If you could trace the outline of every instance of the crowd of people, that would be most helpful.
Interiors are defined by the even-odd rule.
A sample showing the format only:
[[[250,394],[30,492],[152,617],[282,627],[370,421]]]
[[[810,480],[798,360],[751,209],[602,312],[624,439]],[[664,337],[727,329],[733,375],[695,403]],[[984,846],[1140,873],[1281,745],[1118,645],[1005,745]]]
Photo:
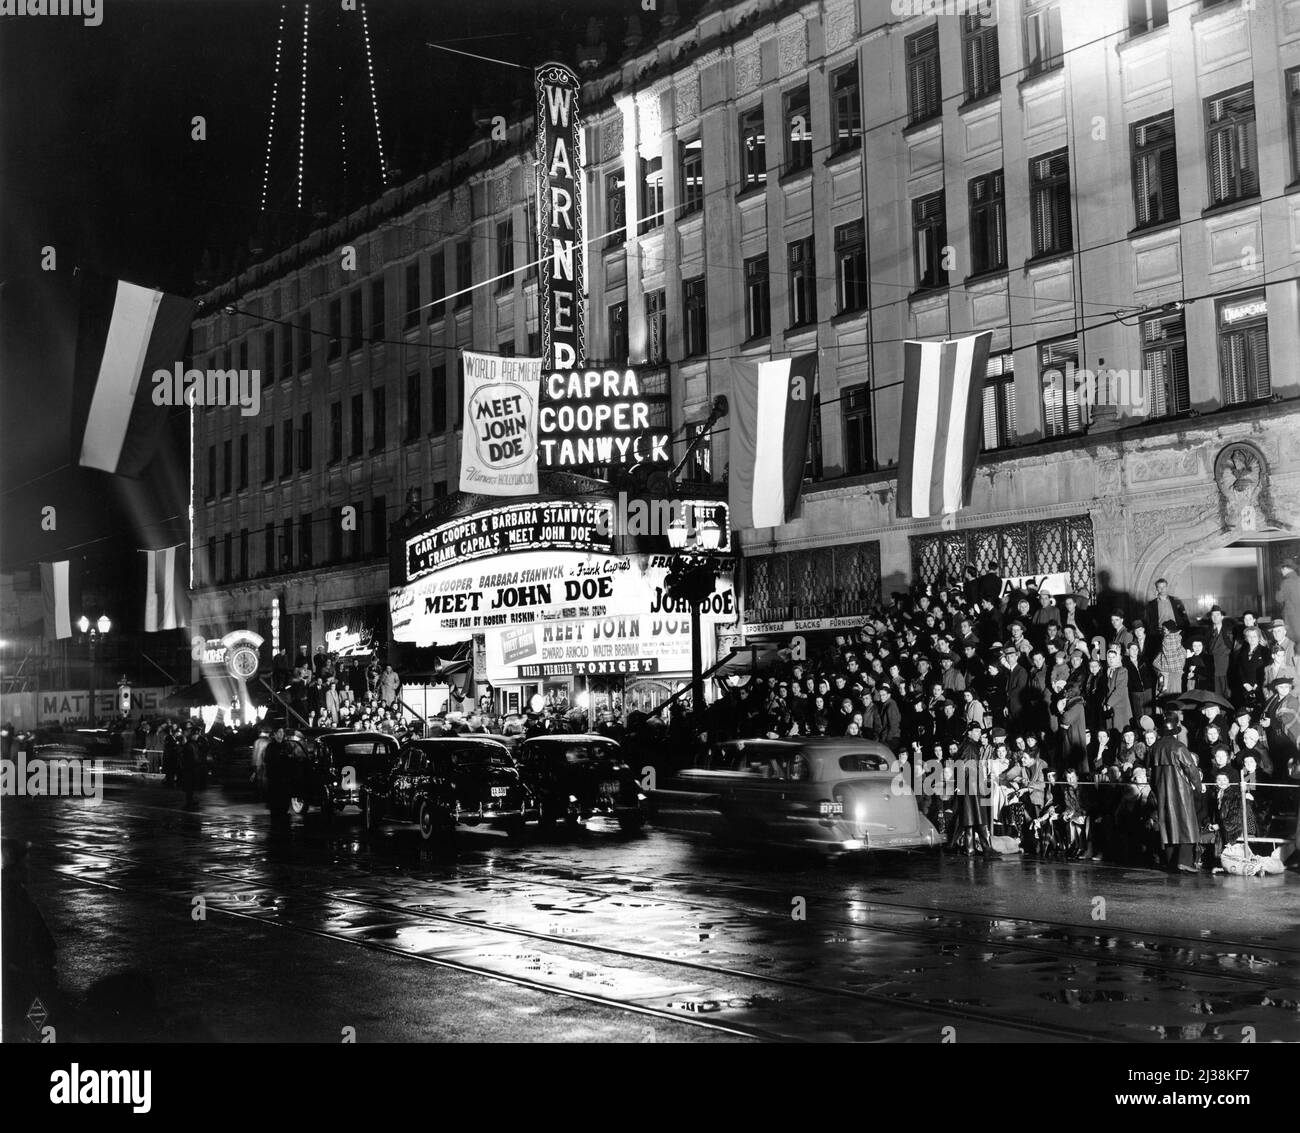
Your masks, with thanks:
[[[1243,842],[1243,832],[1264,838],[1274,817],[1293,810],[1296,790],[1277,788],[1300,778],[1300,702],[1296,693],[1296,643],[1300,636],[1300,567],[1290,558],[1282,565],[1281,616],[1270,620],[1249,609],[1230,619],[1217,604],[1195,626],[1163,578],[1136,619],[1125,608],[1088,608],[1079,596],[1019,590],[1003,596],[998,576],[969,573],[962,583],[923,588],[894,598],[827,649],[757,676],[711,705],[705,718],[710,737],[864,736],[890,746],[950,848],[996,855],[997,847],[1145,864],[1163,860],[1172,871],[1216,867],[1225,848]],[[1271,855],[1279,864],[1296,848],[1294,834]]]

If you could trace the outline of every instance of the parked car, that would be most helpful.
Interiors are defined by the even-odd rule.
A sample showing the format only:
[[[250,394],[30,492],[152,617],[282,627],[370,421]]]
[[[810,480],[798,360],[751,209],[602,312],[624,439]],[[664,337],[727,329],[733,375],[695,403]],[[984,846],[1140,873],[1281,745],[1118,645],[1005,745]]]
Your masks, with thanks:
[[[362,807],[362,785],[371,778],[384,775],[398,762],[401,747],[395,737],[384,733],[333,730],[307,735],[303,741],[307,757],[305,765],[295,763],[290,798],[290,811],[300,813],[317,806],[327,817],[348,806]]]
[[[367,828],[374,832],[384,820],[417,823],[424,841],[451,840],[458,825],[474,827],[484,825],[505,830],[512,837],[522,836],[527,821],[536,821],[540,816],[536,799],[522,779],[513,759],[502,744],[484,737],[465,736],[411,740],[402,749],[397,764],[386,773],[374,776],[363,784],[362,807]]]
[[[561,820],[575,826],[596,814],[615,818],[624,831],[640,830],[646,819],[646,800],[633,770],[625,761],[619,744],[614,740],[594,734],[536,735],[523,741],[515,752],[521,773],[538,798],[541,810],[541,825],[548,827]]]
[[[815,848],[830,854],[869,850],[938,846],[940,837],[932,824],[919,811],[908,782],[891,770],[897,760],[887,746],[856,737],[808,737],[788,740],[734,740],[712,746],[694,767],[680,772],[676,785],[721,811],[733,833],[769,843]]]

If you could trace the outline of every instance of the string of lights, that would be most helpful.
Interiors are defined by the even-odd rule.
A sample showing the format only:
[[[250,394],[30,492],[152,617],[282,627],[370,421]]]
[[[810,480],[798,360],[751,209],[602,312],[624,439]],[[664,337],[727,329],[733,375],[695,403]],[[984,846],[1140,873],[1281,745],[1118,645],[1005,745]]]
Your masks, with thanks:
[[[285,22],[285,5],[281,3],[275,51],[274,70],[265,153],[264,169],[260,201],[260,207],[263,214],[266,212],[277,109]]]

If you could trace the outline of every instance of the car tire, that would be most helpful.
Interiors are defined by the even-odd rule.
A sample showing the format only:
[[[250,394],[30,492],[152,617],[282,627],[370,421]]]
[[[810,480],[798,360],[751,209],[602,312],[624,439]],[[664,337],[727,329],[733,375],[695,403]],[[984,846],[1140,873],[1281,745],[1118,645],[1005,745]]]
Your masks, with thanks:
[[[435,842],[443,828],[443,824],[438,821],[438,817],[429,801],[425,799],[420,802],[417,812],[417,821],[422,841],[428,844]]]
[[[364,828],[369,832],[375,833],[379,830],[380,822],[378,810],[373,796],[368,793],[363,797],[362,806]]]

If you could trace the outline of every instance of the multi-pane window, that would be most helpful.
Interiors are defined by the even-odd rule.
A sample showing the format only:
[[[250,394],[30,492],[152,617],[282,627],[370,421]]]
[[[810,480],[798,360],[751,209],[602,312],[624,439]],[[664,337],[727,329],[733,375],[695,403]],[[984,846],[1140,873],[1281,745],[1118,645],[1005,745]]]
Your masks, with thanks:
[[[620,168],[605,175],[606,246],[618,246],[626,240],[626,213],[625,180],[623,170]]]
[[[862,384],[846,389],[841,395],[841,412],[844,430],[844,471],[846,475],[856,475],[873,470],[873,452],[869,385]]]
[[[501,357],[515,357],[515,347],[513,337],[507,337],[499,342],[497,346],[497,354]]]
[[[263,568],[268,573],[275,571],[275,526],[273,522],[269,522],[264,525],[264,557]]]
[[[275,330],[267,330],[263,337],[261,384],[264,387],[274,381],[276,360],[275,347]],[[290,333],[286,328],[285,333]]]
[[[945,251],[947,243],[944,194],[940,192],[919,198],[913,202],[913,237],[916,286],[918,290],[946,286],[948,282]]]
[[[295,361],[293,331],[291,327],[285,325],[280,340],[280,363],[278,375],[281,380],[293,376]]]
[[[308,567],[312,565],[313,552],[312,541],[312,515],[308,513],[300,517],[299,528],[299,554],[298,559],[300,567]]]
[[[362,288],[358,287],[349,294],[349,332],[348,351],[352,352],[360,349],[364,342],[364,321]]]
[[[788,296],[789,327],[799,327],[816,321],[816,274],[814,241],[812,236],[787,244]]]
[[[934,117],[941,112],[939,40],[937,27],[932,27],[905,38],[905,47],[909,124],[916,124]]]
[[[445,256],[441,251],[430,257],[430,302],[428,312],[428,321],[432,322],[443,317],[445,313],[446,278]]]
[[[1031,159],[1030,166],[1032,249],[1034,256],[1053,254],[1069,251],[1073,246],[1071,216],[1068,150],[1062,149]]]
[[[1060,0],[1026,0],[1023,19],[1025,52],[1025,69],[1027,76],[1031,77],[1061,66],[1063,62],[1063,52],[1060,17]]]
[[[609,306],[607,310],[609,353],[609,360],[619,366],[627,362],[629,350],[627,303],[625,301]]]
[[[1131,134],[1135,215],[1137,228],[1179,219],[1178,176],[1175,142],[1174,117],[1172,112],[1135,123],[1132,127]]]
[[[1185,413],[1190,407],[1184,314],[1181,310],[1144,319],[1141,325],[1143,360],[1143,375],[1150,389],[1137,391],[1147,397],[1146,414],[1151,417],[1161,417]]]
[[[455,283],[457,293],[454,306],[457,310],[472,304],[472,293],[470,289],[472,284],[472,246],[470,240],[463,240],[457,244],[455,268],[456,272]]]
[[[712,482],[712,463],[711,440],[709,436],[700,437],[704,432],[705,422],[691,422],[686,425],[686,439],[690,442],[698,441],[690,451],[690,456],[683,470],[682,479],[689,483]]]
[[[991,9],[986,12],[975,11],[961,16],[963,72],[964,89],[966,101],[973,102],[988,96],[1000,88],[1000,66],[997,29]]]
[[[701,137],[680,144],[680,214],[684,216],[702,210],[704,203],[703,156],[703,146]]]
[[[761,104],[750,110],[741,114],[739,120],[739,132],[741,151],[741,192],[766,184],[766,143],[763,118],[763,110]]]
[[[231,532],[226,532],[222,538],[222,581],[231,581],[233,574],[233,537]]]
[[[1128,0],[1130,33],[1136,35],[1164,26],[1168,23],[1168,0]]]
[[[370,331],[370,342],[378,342],[384,339],[386,334],[386,306],[385,283],[383,275],[370,281],[370,304],[371,308]]]
[[[223,465],[222,474],[222,494],[227,495],[232,491],[233,481],[233,440],[224,440],[223,445],[222,461]]]
[[[861,145],[862,121],[857,62],[832,72],[830,88],[834,135],[834,154],[857,148]]]
[[[312,462],[312,413],[307,413],[302,416],[298,437],[298,467],[301,472],[310,470]]]
[[[372,549],[377,554],[381,554],[387,551],[388,543],[388,526],[386,514],[386,496],[374,496],[372,507]]]
[[[420,265],[418,259],[406,265],[405,270],[405,308],[404,327],[410,328],[418,325],[420,318],[421,299],[420,290]]]
[[[1002,448],[1014,443],[1016,438],[1016,404],[1013,357],[1011,351],[999,354],[990,354],[987,360],[985,382],[982,393],[982,448],[986,450]]]
[[[381,386],[372,390],[372,451],[377,452],[386,447],[386,389]]]
[[[640,160],[640,210],[639,233],[644,233],[660,226],[664,223],[664,175],[662,157]]]
[[[454,426],[457,431],[463,431],[465,399],[465,361],[463,351],[458,358],[457,369],[457,388],[454,421]]]
[[[329,521],[327,525],[329,530],[329,554],[331,562],[340,562],[343,558],[343,533],[340,513],[338,509],[332,509],[325,513]]]
[[[1286,71],[1285,80],[1287,103],[1287,115],[1289,146],[1291,165],[1291,177],[1293,181],[1300,181],[1300,66]]]
[[[812,162],[813,142],[809,88],[806,83],[783,95],[784,116],[785,174],[793,173],[810,167]]]
[[[239,565],[238,578],[243,579],[249,578],[249,533],[247,529],[240,529],[238,557]]]
[[[205,484],[205,499],[210,500],[215,499],[217,494],[217,451],[215,445],[209,445],[207,456],[207,474]]]
[[[334,360],[340,357],[342,348],[342,307],[340,298],[334,298],[328,304],[328,331],[329,335],[327,355],[329,360]]]
[[[242,434],[239,439],[239,464],[238,487],[240,491],[248,488],[249,478],[249,438],[247,434]]]
[[[811,422],[809,451],[804,470],[804,480],[820,480],[823,476],[823,442],[820,406],[820,391],[813,394],[813,403],[811,409]]]
[[[707,353],[707,319],[705,281],[703,276],[684,281],[683,294],[684,349],[686,358]]]
[[[445,364],[433,368],[431,374],[431,390],[432,412],[431,432],[435,435],[441,435],[447,431],[447,374]]]
[[[406,378],[405,401],[405,423],[404,440],[408,442],[417,439],[421,432],[421,376],[418,370],[408,373]]]
[[[1056,437],[1082,431],[1090,421],[1091,411],[1078,370],[1078,341],[1076,337],[1039,344],[1039,370],[1042,393],[1045,432],[1048,437]]]
[[[208,538],[207,547],[207,570],[208,580],[213,583],[218,582],[217,573],[217,543],[215,535]]]
[[[1006,264],[1005,202],[1003,172],[999,170],[971,179],[968,183],[972,271],[975,275],[1004,268]]]
[[[279,536],[279,557],[280,569],[287,571],[293,569],[293,530],[294,524],[292,518],[288,518],[282,523]]]
[[[311,310],[305,310],[299,315],[298,344],[298,359],[297,368],[300,373],[310,371],[312,363],[312,353],[314,340],[312,328]]]
[[[861,309],[867,305],[867,273],[864,222],[859,220],[835,228],[834,236],[837,271],[837,295],[838,311],[842,313]]]
[[[1253,87],[1247,86],[1205,100],[1206,132],[1206,153],[1209,181],[1209,202],[1211,207],[1259,195],[1259,174]]]
[[[354,457],[362,455],[364,448],[364,395],[360,393],[353,395],[351,401],[351,434],[350,455]]]
[[[263,474],[263,484],[268,483],[275,477],[275,426],[265,426],[264,431]]]
[[[1225,405],[1259,400],[1271,396],[1271,384],[1268,351],[1267,305],[1264,293],[1260,291],[1218,302],[1217,314],[1221,381]]]
[[[746,302],[745,306],[746,332],[747,339],[767,337],[770,333],[771,321],[770,315],[769,266],[768,256],[764,254],[744,260],[744,267]]]
[[[341,460],[343,455],[343,418],[341,401],[336,401],[331,404],[330,411],[330,459],[331,463]]]
[[[666,361],[666,310],[664,289],[645,293],[645,305],[647,329],[647,362],[653,365]]]
[[[508,219],[497,223],[496,229],[496,272],[497,278],[496,289],[500,291],[510,289],[513,285],[514,259],[514,243],[513,220]]]
[[[281,451],[280,474],[281,478],[293,475],[294,425],[293,420],[285,420],[281,426]]]

